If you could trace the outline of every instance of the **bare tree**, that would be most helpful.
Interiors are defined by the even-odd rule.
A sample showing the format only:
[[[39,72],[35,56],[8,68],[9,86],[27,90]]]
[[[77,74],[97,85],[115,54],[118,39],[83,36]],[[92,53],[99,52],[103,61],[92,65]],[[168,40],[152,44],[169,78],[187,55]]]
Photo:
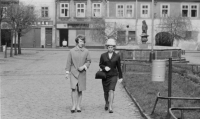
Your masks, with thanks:
[[[172,35],[172,39],[173,41],[171,41],[172,45],[174,40],[175,38],[177,41],[184,40],[188,40],[185,37],[186,30],[187,31],[191,30],[192,27],[190,19],[187,17],[183,17],[180,15],[176,15],[172,16],[166,17],[161,18],[160,22],[159,27],[161,30],[161,32],[167,32],[171,34]]]
[[[116,39],[117,43],[121,43],[121,41],[117,36],[117,32],[119,31],[123,31],[123,29],[122,25],[117,25],[116,22],[105,22],[105,20],[103,19],[94,19],[92,23],[92,30],[90,30],[90,35],[93,40],[97,42],[104,43],[105,43],[108,38],[112,38]]]
[[[15,42],[15,55],[17,55],[17,47],[16,43],[17,39],[17,34],[18,36],[18,53],[21,54],[20,38],[21,36],[22,35],[26,33],[31,29],[34,22],[35,20],[36,22],[37,17],[36,13],[34,11],[33,7],[28,5],[25,5],[21,3],[18,5],[12,4],[10,5],[8,10],[7,11],[7,15],[8,19],[7,22],[11,27],[13,32],[12,33],[15,37],[14,44]],[[11,53],[9,54],[12,54],[12,49],[13,45],[11,41]]]
[[[1,24],[3,19],[4,11],[3,6],[1,2],[0,0],[0,53],[2,50],[1,46],[2,48],[1,40],[2,42],[1,35]]]
[[[7,10],[7,17],[6,21],[11,28],[11,37],[12,35],[11,39],[11,43],[10,56],[11,58],[13,55],[13,36],[15,36],[15,44],[14,42],[15,46],[15,55],[17,55],[16,42],[16,20],[18,17],[18,12],[19,12],[17,8],[18,5],[14,4],[10,4]]]
[[[32,27],[33,23],[37,20],[37,15],[35,11],[34,12],[34,7],[32,6],[26,5],[26,6],[21,3],[19,6],[20,14],[19,13],[20,17],[16,20],[17,30],[16,28],[18,35],[18,54],[21,54],[21,48],[20,37],[30,31],[33,27],[33,25]]]

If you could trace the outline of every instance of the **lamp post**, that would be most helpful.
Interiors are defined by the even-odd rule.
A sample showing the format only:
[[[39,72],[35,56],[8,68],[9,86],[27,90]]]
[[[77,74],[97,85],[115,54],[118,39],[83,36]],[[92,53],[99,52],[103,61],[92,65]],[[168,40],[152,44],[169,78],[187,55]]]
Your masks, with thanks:
[[[155,54],[153,49],[154,41],[154,0],[152,0],[152,30],[151,34],[152,32],[151,37],[151,49],[149,61],[152,62],[153,59],[155,59]]]

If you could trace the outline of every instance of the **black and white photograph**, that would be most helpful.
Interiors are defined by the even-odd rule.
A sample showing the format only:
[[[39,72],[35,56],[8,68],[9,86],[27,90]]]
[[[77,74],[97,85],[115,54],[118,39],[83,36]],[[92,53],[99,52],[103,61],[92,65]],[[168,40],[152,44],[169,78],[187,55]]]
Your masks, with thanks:
[[[0,0],[0,119],[200,119],[200,0]]]

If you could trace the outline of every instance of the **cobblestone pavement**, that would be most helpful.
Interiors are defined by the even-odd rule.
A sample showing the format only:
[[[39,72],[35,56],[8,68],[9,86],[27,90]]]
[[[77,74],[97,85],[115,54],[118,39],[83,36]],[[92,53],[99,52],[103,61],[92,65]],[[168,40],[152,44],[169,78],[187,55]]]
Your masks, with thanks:
[[[71,114],[70,110],[71,106],[71,92],[70,88],[69,81],[64,78],[65,74],[64,68],[66,63],[67,55],[68,51],[46,51],[24,50],[22,55],[15,56],[12,58],[9,57],[5,59],[3,57],[3,53],[0,53],[0,61],[1,95],[1,119],[142,119],[138,110],[132,102],[121,85],[122,84],[117,84],[115,94],[114,104],[113,107],[114,113],[110,114],[104,110],[104,104],[103,91],[101,83],[101,80],[94,79],[95,72],[99,69],[98,64],[100,55],[103,51],[91,51],[92,63],[87,74],[87,90],[83,92],[82,109],[82,113],[77,113]]]

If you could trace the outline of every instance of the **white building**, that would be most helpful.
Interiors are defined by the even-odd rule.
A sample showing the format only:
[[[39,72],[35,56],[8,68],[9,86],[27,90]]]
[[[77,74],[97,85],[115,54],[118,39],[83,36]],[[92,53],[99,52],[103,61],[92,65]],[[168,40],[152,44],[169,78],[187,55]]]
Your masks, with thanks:
[[[49,48],[56,47],[55,32],[55,0],[20,0],[20,2],[26,5],[31,5],[37,13],[39,18],[40,19],[36,22],[35,23],[34,29],[33,29],[25,35],[22,38],[22,43],[21,41],[22,47],[40,47]]]

